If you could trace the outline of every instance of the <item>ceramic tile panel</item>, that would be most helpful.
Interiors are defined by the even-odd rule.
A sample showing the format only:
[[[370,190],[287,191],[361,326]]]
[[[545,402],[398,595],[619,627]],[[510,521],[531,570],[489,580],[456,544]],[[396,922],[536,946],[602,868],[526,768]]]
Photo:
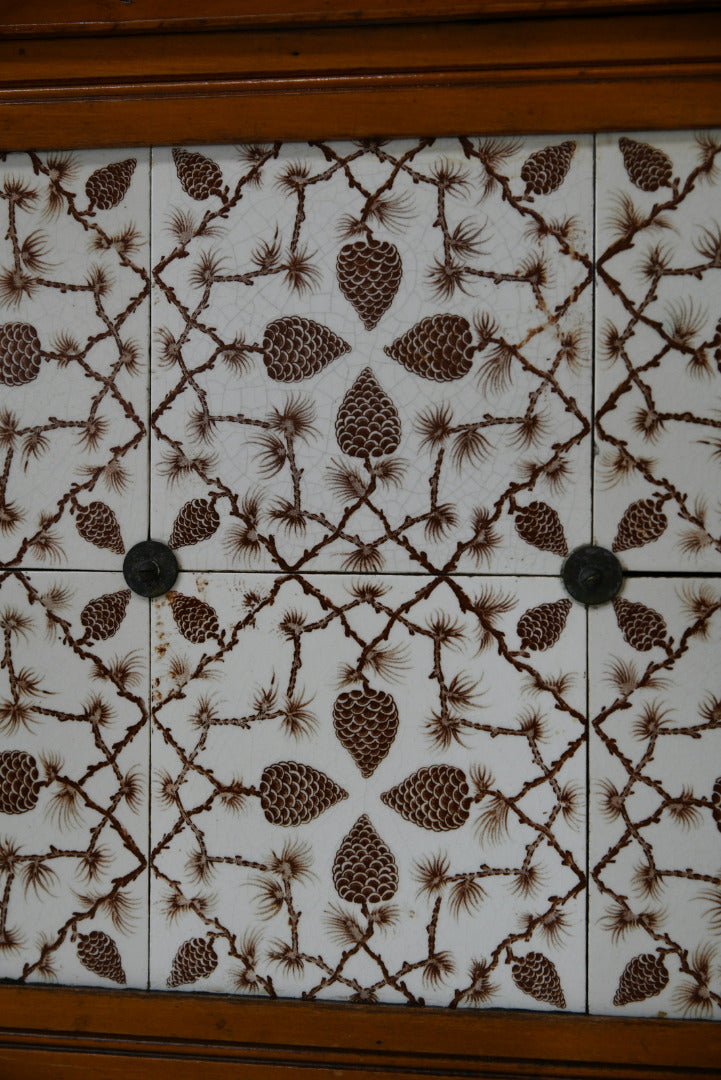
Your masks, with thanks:
[[[557,572],[561,555],[590,537],[590,451],[593,144],[588,135],[563,138],[417,140],[161,149],[153,151],[154,346],[152,478],[153,534],[180,549],[184,567],[362,572],[423,571]]]
[[[597,299],[596,430],[597,434],[595,528],[597,542],[614,548],[627,567],[638,570],[721,570],[721,300],[721,133],[651,133],[597,136]]]
[[[3,632],[0,665],[0,977],[25,982],[50,981],[104,987],[147,986],[147,857],[148,841],[147,602],[131,595],[119,573],[0,572],[0,628]]]
[[[61,564],[89,569],[116,569],[123,549],[147,535],[147,441],[149,313],[149,152],[135,150],[9,154],[0,159],[0,566],[38,567]]]
[[[154,800],[152,806],[151,987],[353,1001],[580,1010],[585,1008],[585,610],[563,597],[559,582],[546,578],[504,578],[184,573],[174,591],[154,602],[152,663]]]
[[[591,610],[589,622],[591,729],[590,855],[591,871],[589,942],[589,1011],[621,1015],[719,1018],[721,1009],[721,972],[718,949],[721,926],[721,712],[721,582],[717,579],[655,579],[630,581],[614,605]]]

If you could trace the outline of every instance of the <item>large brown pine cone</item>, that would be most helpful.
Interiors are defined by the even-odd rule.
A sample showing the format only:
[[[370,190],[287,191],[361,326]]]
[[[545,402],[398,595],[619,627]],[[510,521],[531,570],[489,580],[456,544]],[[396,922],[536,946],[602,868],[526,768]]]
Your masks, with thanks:
[[[457,767],[445,764],[438,764],[428,767],[423,767],[408,777],[401,783],[380,796],[384,803],[407,820],[423,828],[434,831],[447,831],[459,828],[467,821],[473,801],[465,774]]]
[[[663,186],[671,186],[673,168],[671,160],[665,152],[646,143],[636,141],[627,137],[620,137],[619,142],[619,147],[622,153],[627,174],[634,184],[642,190],[648,192],[654,192]]]
[[[399,722],[397,707],[392,695],[382,690],[356,688],[338,695],[333,707],[334,729],[341,744],[348,750],[361,773],[366,778],[371,776],[380,763],[387,755],[397,733]]]
[[[566,1009],[566,1003],[557,969],[550,959],[538,952],[530,952],[523,957],[515,960],[512,965],[511,972],[513,980],[522,991],[539,1001],[545,1001],[560,1009]]]
[[[435,381],[447,381],[459,379],[466,375],[472,366],[475,350],[470,325],[464,317],[452,314],[439,314],[421,320],[390,345],[384,347],[384,352],[414,374]]]
[[[222,196],[223,180],[220,168],[215,161],[198,152],[189,152],[181,148],[174,148],[172,154],[178,178],[184,191],[192,198],[199,201],[205,200],[211,195]]]
[[[201,643],[212,637],[218,637],[220,629],[218,617],[214,608],[203,600],[173,591],[166,594],[171,606],[174,619],[180,633],[189,641],[196,644]]]
[[[119,628],[124,618],[131,593],[128,588],[117,592],[100,596],[89,601],[81,611],[80,620],[86,632],[84,636],[88,639],[106,640],[113,636]]]
[[[367,815],[363,814],[357,820],[350,831],[343,839],[336,853],[332,871],[335,888],[342,899],[353,903],[364,904],[378,903],[390,900],[396,893],[398,886],[398,871],[396,862],[391,850],[378,834]]]
[[[635,501],[627,507],[619,523],[616,535],[612,547],[613,552],[621,552],[631,548],[643,546],[656,540],[663,534],[668,524],[668,520],[661,508],[662,504],[650,498]]]
[[[10,386],[19,386],[33,381],[39,373],[41,362],[41,347],[37,332],[31,324],[20,322],[12,322],[0,325],[0,383]]]
[[[711,803],[712,807],[712,815],[718,829],[721,833],[721,777],[718,777],[714,783],[712,791]]]
[[[521,641],[521,647],[532,651],[545,650],[556,644],[565,628],[567,618],[572,606],[571,600],[562,599],[557,601],[544,603],[525,611],[518,621],[517,632]]]
[[[347,798],[349,794],[325,774],[309,765],[291,761],[284,761],[267,766],[262,773],[259,787],[261,808],[269,823],[286,826],[295,826],[309,822],[337,803]]]
[[[214,535],[220,524],[220,517],[212,502],[203,498],[194,498],[185,503],[181,508],[174,522],[168,543],[171,548],[178,548],[184,546],[196,544]]]
[[[270,377],[280,382],[296,382],[316,374],[340,356],[350,351],[350,345],[327,327],[303,316],[286,316],[270,322],[265,329],[262,343],[264,364]]]
[[[100,501],[93,501],[85,507],[79,506],[76,511],[75,520],[77,530],[80,536],[88,542],[102,548],[107,548],[117,554],[124,554],[125,548],[117,519],[112,509],[106,504]]]
[[[118,205],[124,198],[130,185],[133,173],[137,163],[133,157],[120,162],[116,162],[100,168],[92,173],[86,182],[85,189],[90,204],[89,209],[108,210]]]
[[[564,141],[563,143],[549,146],[529,156],[522,166],[521,179],[526,183],[525,194],[545,195],[555,191],[563,182],[568,172],[577,144],[573,141]]]
[[[397,450],[401,437],[401,423],[398,411],[390,398],[378,383],[370,367],[366,367],[360,373],[342,400],[335,422],[336,438],[343,453],[361,458],[391,454]]]
[[[397,248],[391,243],[370,238],[366,240],[357,240],[342,247],[337,258],[336,269],[339,288],[358,314],[367,330],[373,329],[391,305],[400,285],[402,277],[402,261]]]
[[[664,619],[659,613],[639,602],[633,602],[620,598],[615,598],[613,604],[618,625],[627,643],[639,651],[648,651],[655,646],[665,647],[667,639],[667,627]]]
[[[634,957],[628,962],[621,975],[618,987],[613,999],[613,1005],[621,1006],[657,995],[665,988],[669,980],[669,974],[662,960],[657,954],[645,953]]]
[[[201,937],[196,937],[183,942],[176,953],[172,963],[170,975],[167,980],[167,985],[172,988],[195,982],[199,979],[208,977],[215,969],[218,963],[218,958],[212,943]]]
[[[21,814],[32,810],[37,804],[41,787],[37,765],[35,758],[27,752],[19,750],[7,750],[0,752],[0,812],[10,814]]]
[[[515,516],[515,526],[518,533],[525,542],[541,550],[549,551],[561,556],[566,556],[568,552],[568,546],[560,519],[555,509],[540,501],[533,501],[525,507],[518,507]]]
[[[97,930],[93,930],[88,935],[78,934],[77,956],[82,965],[96,974],[120,984],[126,984],[126,976],[123,968],[120,954],[115,941],[104,932]]]

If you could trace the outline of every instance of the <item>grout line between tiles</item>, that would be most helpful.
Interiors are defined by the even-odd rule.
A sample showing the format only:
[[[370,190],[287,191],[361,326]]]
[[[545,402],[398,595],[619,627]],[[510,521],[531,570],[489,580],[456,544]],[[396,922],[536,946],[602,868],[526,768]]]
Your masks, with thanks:
[[[590,541],[595,544],[595,464],[596,442],[595,416],[596,410],[596,303],[597,281],[596,269],[598,224],[597,219],[597,137],[594,133],[592,137],[592,229],[591,244],[593,273],[591,299],[591,383],[590,478]],[[589,1015],[590,957],[590,814],[591,800],[590,777],[590,681],[589,673],[590,655],[589,639],[590,635],[590,612],[587,606],[586,611],[585,672],[586,682],[586,744],[585,749],[586,765],[586,885],[584,898],[585,906],[585,1012]]]

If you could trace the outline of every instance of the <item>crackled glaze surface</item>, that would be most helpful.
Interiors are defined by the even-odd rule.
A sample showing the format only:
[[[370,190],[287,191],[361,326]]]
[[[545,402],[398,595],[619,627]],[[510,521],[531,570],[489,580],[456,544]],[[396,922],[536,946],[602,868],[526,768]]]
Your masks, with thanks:
[[[721,139],[718,133],[635,133],[596,136],[431,139],[0,155],[0,975],[7,978],[325,999],[719,1017],[721,932],[719,708],[721,333]],[[591,541],[614,551],[631,576],[614,603],[587,611],[564,594],[559,574],[568,552]],[[172,547],[182,570],[172,591],[149,604],[124,588],[123,553],[148,535]]]

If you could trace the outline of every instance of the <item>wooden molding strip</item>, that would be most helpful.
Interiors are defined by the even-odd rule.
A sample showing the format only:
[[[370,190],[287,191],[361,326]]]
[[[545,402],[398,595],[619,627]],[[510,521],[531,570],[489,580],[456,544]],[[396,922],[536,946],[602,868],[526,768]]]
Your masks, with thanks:
[[[241,1075],[260,1078],[295,1077],[377,1078],[385,1076],[416,1080],[426,1077],[503,1077],[606,1078],[648,1080],[718,1076],[721,1059],[721,1025],[705,1022],[622,1020],[538,1013],[369,1007],[281,1001],[272,1003],[210,995],[17,988],[0,988],[0,1074],[4,1080],[33,1080],[55,1075],[108,1080],[165,1076],[178,1080],[202,1075],[210,1080]]]

